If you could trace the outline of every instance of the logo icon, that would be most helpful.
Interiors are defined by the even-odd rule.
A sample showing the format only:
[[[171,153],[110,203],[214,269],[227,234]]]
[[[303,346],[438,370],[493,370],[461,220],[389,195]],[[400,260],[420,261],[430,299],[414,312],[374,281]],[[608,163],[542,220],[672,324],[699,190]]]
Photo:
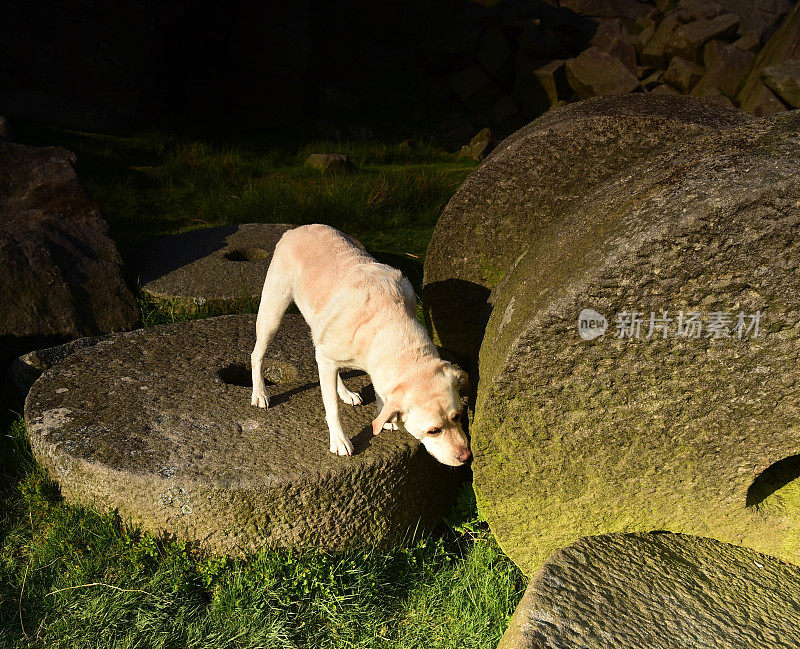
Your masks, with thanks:
[[[590,341],[602,336],[607,331],[608,323],[605,317],[593,309],[584,309],[579,313],[578,324],[578,331],[580,336],[583,340]]]

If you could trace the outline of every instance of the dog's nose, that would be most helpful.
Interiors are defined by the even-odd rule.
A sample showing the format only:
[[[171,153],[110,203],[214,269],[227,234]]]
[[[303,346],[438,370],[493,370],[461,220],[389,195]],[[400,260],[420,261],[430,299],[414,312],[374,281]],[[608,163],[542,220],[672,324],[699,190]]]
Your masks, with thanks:
[[[465,462],[470,459],[471,455],[471,453],[469,449],[468,448],[464,448],[459,454],[456,458],[461,462]]]

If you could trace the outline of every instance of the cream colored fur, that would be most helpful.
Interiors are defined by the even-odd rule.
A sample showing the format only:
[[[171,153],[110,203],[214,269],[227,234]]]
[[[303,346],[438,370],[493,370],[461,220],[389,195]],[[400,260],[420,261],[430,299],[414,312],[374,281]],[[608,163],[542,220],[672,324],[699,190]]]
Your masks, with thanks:
[[[352,455],[353,447],[340,423],[337,396],[348,405],[361,405],[361,396],[347,389],[338,372],[342,367],[365,370],[372,379],[379,413],[373,423],[374,435],[385,427],[398,427],[406,430],[423,443],[431,454],[445,464],[460,465],[469,458],[468,441],[459,421],[462,409],[460,393],[466,385],[466,375],[457,367],[440,359],[437,350],[415,317],[416,303],[412,286],[398,270],[380,263],[355,245],[352,239],[328,226],[317,224],[298,227],[285,233],[277,245],[265,280],[256,325],[256,344],[251,356],[253,385],[252,405],[267,409],[269,402],[262,374],[262,360],[287,307],[294,301],[310,327],[318,365],[323,404],[330,433],[330,451],[339,455]]]

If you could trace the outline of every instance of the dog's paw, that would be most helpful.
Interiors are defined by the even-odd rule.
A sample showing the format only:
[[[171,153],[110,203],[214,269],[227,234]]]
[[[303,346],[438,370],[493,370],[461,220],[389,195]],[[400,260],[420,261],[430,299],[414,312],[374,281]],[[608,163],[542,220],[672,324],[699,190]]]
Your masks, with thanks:
[[[264,409],[268,409],[269,405],[269,397],[265,394],[256,394],[254,393],[251,398],[251,405],[257,407]]]
[[[335,440],[331,440],[330,449],[331,453],[341,456],[349,456],[353,454],[353,446],[349,439],[342,437],[341,439]]]
[[[346,404],[354,406],[362,405],[362,401],[361,397],[358,393],[345,389],[344,392],[340,391],[339,394],[340,399]]]

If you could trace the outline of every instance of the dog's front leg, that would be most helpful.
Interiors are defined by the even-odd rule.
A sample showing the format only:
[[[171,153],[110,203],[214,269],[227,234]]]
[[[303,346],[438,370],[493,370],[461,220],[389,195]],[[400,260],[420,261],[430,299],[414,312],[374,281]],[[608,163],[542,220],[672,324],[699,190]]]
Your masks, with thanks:
[[[337,388],[338,368],[336,364],[325,356],[318,347],[315,353],[318,366],[323,403],[325,409],[326,419],[330,434],[330,451],[338,455],[352,455],[353,451],[352,444],[343,431],[339,417],[337,395]]]

